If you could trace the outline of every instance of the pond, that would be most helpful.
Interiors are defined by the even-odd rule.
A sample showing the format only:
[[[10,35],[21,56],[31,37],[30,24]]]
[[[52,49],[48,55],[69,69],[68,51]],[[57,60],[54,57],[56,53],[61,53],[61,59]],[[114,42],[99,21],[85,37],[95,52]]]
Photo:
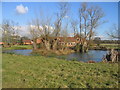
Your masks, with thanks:
[[[9,50],[3,51],[3,53],[7,53],[20,55],[24,55],[28,56],[31,55],[32,50],[30,49],[25,49],[23,50]]]
[[[92,60],[97,62],[101,61],[103,57],[107,52],[108,51],[98,50],[90,50],[86,53],[72,53],[67,55],[55,56],[52,57],[56,57],[62,59],[71,60],[75,60],[87,62],[87,61]],[[28,55],[26,56],[31,55],[33,54],[31,54],[32,50],[30,48],[29,50],[27,49],[25,50],[11,50],[3,51],[3,53],[9,53],[13,54],[14,52],[14,54],[23,55]],[[51,57],[53,56],[48,56]]]
[[[103,56],[106,55],[107,51],[99,50],[90,50],[86,53],[74,53],[67,55],[66,54],[67,60],[75,60],[82,61],[86,62],[91,60],[94,61],[98,62],[102,61]]]

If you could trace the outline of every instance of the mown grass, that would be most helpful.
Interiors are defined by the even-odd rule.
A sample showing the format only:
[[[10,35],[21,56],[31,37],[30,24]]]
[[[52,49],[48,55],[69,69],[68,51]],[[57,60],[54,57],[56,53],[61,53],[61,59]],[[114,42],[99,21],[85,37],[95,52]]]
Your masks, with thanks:
[[[2,50],[14,50],[27,49],[32,49],[32,45],[14,45],[10,47],[2,47]]]
[[[68,61],[51,57],[47,58],[48,57],[38,56],[26,56],[10,54],[3,54],[3,63],[2,65],[3,69],[2,82],[3,88],[68,88],[66,87],[71,88],[118,88],[118,77],[120,77],[118,74],[118,64],[116,63],[112,64],[108,63],[93,63],[95,64],[86,63],[75,61]]]
[[[107,48],[110,49],[120,49],[119,44],[101,44],[99,45]]]
[[[96,45],[98,44],[94,44],[92,45],[91,45],[89,49],[94,49],[103,50],[114,49],[118,49],[119,50],[120,49],[119,44],[102,44]]]

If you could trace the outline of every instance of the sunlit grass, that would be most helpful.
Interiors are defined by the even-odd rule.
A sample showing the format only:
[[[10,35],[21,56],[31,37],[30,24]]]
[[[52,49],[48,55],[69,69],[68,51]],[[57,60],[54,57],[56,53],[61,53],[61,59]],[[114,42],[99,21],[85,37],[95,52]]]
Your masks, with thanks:
[[[100,44],[100,46],[103,46],[109,49],[120,49],[119,44]]]
[[[14,45],[10,47],[3,47],[2,50],[13,50],[26,49],[32,49],[32,45]]]
[[[116,63],[112,64],[108,63],[96,63],[92,64],[75,61],[68,61],[51,57],[47,58],[48,57],[38,56],[27,56],[7,54],[3,54],[3,83],[3,88],[60,88],[58,87],[63,88],[68,87],[68,88],[72,87],[73,88],[91,88],[89,87],[96,88],[118,88],[118,77],[120,77],[118,74],[118,64]]]

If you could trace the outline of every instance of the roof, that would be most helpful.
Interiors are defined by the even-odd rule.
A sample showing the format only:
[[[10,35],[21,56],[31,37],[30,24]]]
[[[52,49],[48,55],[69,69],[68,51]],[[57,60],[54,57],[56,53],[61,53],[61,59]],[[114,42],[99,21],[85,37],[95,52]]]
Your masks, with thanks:
[[[30,43],[32,41],[30,40],[23,40],[23,42]]]
[[[62,42],[76,42],[77,38],[73,37],[59,37],[61,43]]]
[[[4,44],[4,42],[0,42],[0,46],[2,44]]]

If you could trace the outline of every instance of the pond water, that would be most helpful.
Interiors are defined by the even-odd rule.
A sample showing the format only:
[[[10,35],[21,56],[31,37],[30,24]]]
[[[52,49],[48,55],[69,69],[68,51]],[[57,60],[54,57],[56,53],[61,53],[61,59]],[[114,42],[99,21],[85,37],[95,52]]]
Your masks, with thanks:
[[[9,50],[3,51],[3,53],[7,53],[20,55],[27,55],[25,56],[31,55],[32,50],[30,49],[26,49],[24,50]]]
[[[87,61],[92,60],[97,62],[101,61],[103,57],[107,52],[108,51],[98,50],[90,50],[86,53],[72,53],[67,55],[57,56],[53,56],[55,57],[68,60],[75,60],[87,62]],[[26,56],[31,55],[33,54],[31,54],[32,50],[30,49],[28,50],[11,50],[3,51],[3,53],[12,53],[20,55],[28,55]],[[51,57],[50,55],[49,57]]]
[[[90,50],[86,53],[74,53],[67,55],[66,54],[67,60],[74,60],[75,58],[75,60],[87,62],[87,61],[92,60],[98,62],[102,61],[103,56],[106,55],[107,51],[97,50]]]

